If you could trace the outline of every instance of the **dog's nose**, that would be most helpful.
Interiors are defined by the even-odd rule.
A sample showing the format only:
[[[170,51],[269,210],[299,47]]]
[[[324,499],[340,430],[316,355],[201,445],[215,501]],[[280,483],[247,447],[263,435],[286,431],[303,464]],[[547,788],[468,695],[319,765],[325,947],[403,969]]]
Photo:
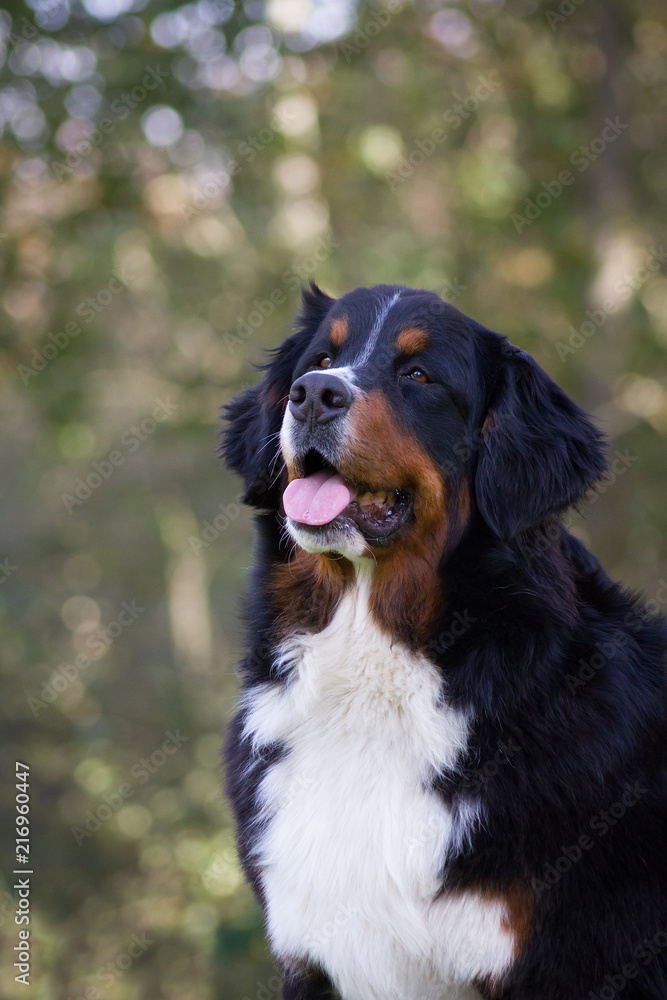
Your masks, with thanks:
[[[350,407],[352,400],[352,393],[344,381],[336,375],[316,372],[308,372],[293,383],[289,395],[289,408],[295,419],[313,424],[324,424],[345,413]]]

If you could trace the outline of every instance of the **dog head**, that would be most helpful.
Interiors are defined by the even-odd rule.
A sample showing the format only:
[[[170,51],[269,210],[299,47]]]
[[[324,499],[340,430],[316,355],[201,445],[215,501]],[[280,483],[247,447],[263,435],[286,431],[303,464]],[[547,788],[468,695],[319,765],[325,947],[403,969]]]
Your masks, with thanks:
[[[506,541],[577,501],[605,469],[601,437],[586,415],[529,356],[428,291],[383,285],[356,289],[334,301],[315,286],[304,293],[297,331],[275,351],[260,383],[244,391],[230,404],[224,449],[228,464],[245,478],[245,503],[284,515],[290,536],[306,551],[378,558],[406,545],[443,552],[460,539],[472,514],[478,514],[494,534]]]

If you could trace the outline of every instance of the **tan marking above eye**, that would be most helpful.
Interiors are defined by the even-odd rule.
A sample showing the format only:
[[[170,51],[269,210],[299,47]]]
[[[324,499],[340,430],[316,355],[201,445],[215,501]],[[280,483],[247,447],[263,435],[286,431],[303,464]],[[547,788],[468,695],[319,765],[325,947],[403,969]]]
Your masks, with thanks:
[[[346,340],[349,334],[349,325],[346,317],[340,317],[332,321],[329,337],[331,344],[335,347],[340,347]]]
[[[402,330],[398,335],[396,343],[398,349],[402,354],[411,355],[423,350],[428,346],[429,340],[429,336],[427,332],[415,327],[409,327]]]

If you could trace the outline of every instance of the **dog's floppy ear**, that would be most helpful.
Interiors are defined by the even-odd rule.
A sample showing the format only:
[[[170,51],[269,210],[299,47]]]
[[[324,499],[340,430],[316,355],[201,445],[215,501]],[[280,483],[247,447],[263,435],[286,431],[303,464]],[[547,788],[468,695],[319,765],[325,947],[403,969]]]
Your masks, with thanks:
[[[606,469],[602,435],[594,426],[587,414],[570,399],[528,354],[503,341],[501,367],[482,431],[475,480],[475,495],[478,508],[487,523],[497,535],[506,540],[575,503]]]
[[[310,287],[302,291],[302,307],[297,319],[297,330],[283,344],[272,352],[270,361],[261,367],[265,374],[261,382],[242,391],[224,408],[223,416],[228,422],[224,434],[221,452],[228,466],[242,476],[244,482],[243,503],[263,509],[279,509],[280,493],[283,486],[281,472],[284,466],[279,447],[279,434],[296,363],[329,310],[335,301],[311,282]]]

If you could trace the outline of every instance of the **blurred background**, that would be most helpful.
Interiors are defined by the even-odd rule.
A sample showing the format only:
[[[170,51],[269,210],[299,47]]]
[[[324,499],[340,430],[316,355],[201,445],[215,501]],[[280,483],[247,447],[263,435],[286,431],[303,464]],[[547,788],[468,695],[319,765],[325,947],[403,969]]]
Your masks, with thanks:
[[[237,690],[233,666],[240,650],[237,609],[252,545],[249,516],[237,503],[238,484],[216,458],[219,406],[256,377],[251,366],[288,334],[301,286],[313,276],[331,295],[376,281],[428,287],[527,350],[596,417],[611,438],[613,477],[570,520],[613,575],[666,604],[667,250],[665,239],[667,95],[667,28],[663,0],[482,0],[356,3],[350,0],[200,0],[180,6],[156,0],[31,0],[0,10],[0,185],[2,512],[0,519],[0,631],[2,750],[0,914],[2,996],[54,1000],[272,1000],[280,994],[259,914],[236,864],[229,808],[220,790],[219,751]],[[32,839],[31,986],[14,983],[14,761],[30,767]]]

